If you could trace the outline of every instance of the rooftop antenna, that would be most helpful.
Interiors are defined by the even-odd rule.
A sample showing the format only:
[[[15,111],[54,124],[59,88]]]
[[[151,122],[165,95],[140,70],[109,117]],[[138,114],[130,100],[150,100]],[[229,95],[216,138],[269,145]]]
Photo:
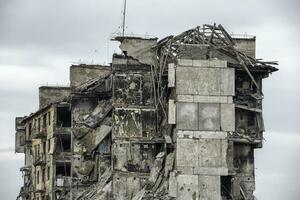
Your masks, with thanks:
[[[126,19],[126,14],[127,0],[124,0],[124,5],[123,16],[122,31],[122,35],[124,38],[125,33]]]

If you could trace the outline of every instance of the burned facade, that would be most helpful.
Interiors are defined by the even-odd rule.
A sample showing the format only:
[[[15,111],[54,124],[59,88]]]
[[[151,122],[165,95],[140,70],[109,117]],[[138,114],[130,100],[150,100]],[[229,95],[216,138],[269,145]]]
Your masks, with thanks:
[[[262,80],[277,70],[272,62],[266,62],[255,59],[255,37],[237,38],[228,34],[221,25],[205,25],[187,31],[177,36],[170,36],[158,41],[157,38],[117,37],[112,39],[121,42],[122,54],[114,54],[111,65],[107,66],[93,65],[74,65],[70,67],[70,88],[40,87],[40,109],[29,116],[16,119],[16,152],[25,154],[25,165],[22,169],[24,180],[18,199],[42,200],[71,199],[77,200],[90,199],[140,200],[145,199],[209,199],[213,200],[230,199],[254,200],[255,180],[254,149],[263,147],[263,138],[264,126],[262,114]]]

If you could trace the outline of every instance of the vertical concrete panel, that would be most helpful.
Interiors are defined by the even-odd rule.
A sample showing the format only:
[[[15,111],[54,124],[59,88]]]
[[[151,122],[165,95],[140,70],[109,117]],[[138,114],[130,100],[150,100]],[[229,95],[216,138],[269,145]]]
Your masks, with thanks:
[[[201,78],[197,72],[198,71],[197,68],[189,67],[177,67],[176,70],[176,94],[196,94],[197,92],[197,84],[196,80],[200,79]]]
[[[224,68],[220,69],[221,76],[220,83],[220,95],[234,96],[235,78],[235,72],[233,68],[227,68],[223,69]]]
[[[176,154],[177,162],[177,166],[187,166],[192,168],[198,166],[198,153],[199,155],[198,148],[198,140],[181,138],[179,139],[177,139],[177,145],[176,149],[177,155]]]
[[[116,200],[123,200],[127,199],[126,197],[127,195],[126,196],[127,190],[127,186],[126,188],[127,182],[126,177],[118,176],[119,175],[114,175],[113,178],[113,199]]]
[[[206,139],[202,140],[199,140],[199,144],[200,152],[198,155],[199,163],[199,167],[204,168],[216,168],[221,167],[220,164],[220,160],[221,162],[222,158],[220,154],[220,148],[221,148],[220,144],[220,140],[214,139]]]
[[[176,106],[177,108],[177,120],[176,125],[177,123],[177,129],[188,130],[197,130],[198,128],[198,104],[194,103],[188,103],[178,102]]]
[[[215,130],[220,130],[220,111],[219,104],[201,104],[200,102],[199,107],[199,126],[198,130],[208,130],[206,131]]]
[[[171,172],[169,178],[169,185],[168,196],[173,197],[175,198],[177,195],[177,182],[175,174],[175,172]]]
[[[168,87],[175,87],[175,67],[173,63],[171,64],[169,64],[168,67]]]
[[[196,93],[194,94],[203,95],[219,95],[220,93],[220,83],[219,85],[220,79],[220,70],[215,68],[198,68],[197,74],[198,76],[198,78],[194,80],[192,80],[196,82],[197,89],[196,87]]]
[[[208,95],[219,95],[220,93],[220,69],[216,68],[205,68],[183,67],[177,67],[176,70],[176,93],[179,94],[187,94]]]
[[[199,200],[199,191],[198,180],[198,176],[196,175],[178,175],[177,180],[178,185],[177,188],[177,200]]]
[[[234,131],[235,129],[235,108],[234,104],[221,104],[221,130],[224,131]]]
[[[187,94],[202,95],[211,95],[215,96],[219,95],[223,95],[227,96],[234,95],[234,84],[235,80],[234,73],[234,68],[214,68],[210,67],[206,68],[205,67],[201,68],[189,67],[176,67],[176,94],[184,94],[189,95]]]
[[[128,161],[127,154],[128,154],[127,151],[129,145],[128,143],[124,144],[121,144],[119,141],[117,144],[117,142],[113,144],[113,166],[114,170],[123,171],[127,171],[126,166],[127,168],[127,159]]]
[[[132,199],[136,193],[138,193],[141,189],[140,181],[139,177],[131,176],[129,177],[127,177],[127,199]]]
[[[199,176],[199,190],[200,200],[221,200],[221,189],[220,176]]]
[[[169,102],[168,107],[169,105],[168,114],[168,123],[171,124],[176,124],[176,105],[174,100],[170,99]]]

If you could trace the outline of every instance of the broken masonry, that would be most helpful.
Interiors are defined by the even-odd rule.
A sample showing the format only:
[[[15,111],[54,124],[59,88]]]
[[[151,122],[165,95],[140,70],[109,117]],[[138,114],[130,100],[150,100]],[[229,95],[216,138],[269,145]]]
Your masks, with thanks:
[[[114,200],[170,199],[187,200],[205,199],[216,200],[253,200],[255,187],[254,149],[263,147],[264,124],[262,114],[262,103],[263,97],[262,80],[277,70],[274,66],[277,62],[266,62],[255,58],[255,37],[233,37],[220,25],[213,24],[195,28],[184,32],[176,36],[169,36],[161,40],[154,38],[129,37],[125,36],[112,38],[120,43],[121,54],[114,54],[110,66],[80,64],[70,66],[70,87],[57,87],[43,86],[39,88],[39,110],[26,117],[16,117],[16,153],[25,153],[25,164],[21,169],[24,182],[17,200],[60,200],[64,199],[81,200],[89,199]]]

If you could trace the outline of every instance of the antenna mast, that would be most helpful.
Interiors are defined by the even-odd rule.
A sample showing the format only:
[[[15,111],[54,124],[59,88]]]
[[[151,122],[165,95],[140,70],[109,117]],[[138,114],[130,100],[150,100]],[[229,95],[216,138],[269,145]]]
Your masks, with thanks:
[[[122,35],[124,38],[125,33],[126,19],[126,12],[127,0],[124,0],[124,5],[123,16],[122,31]]]

